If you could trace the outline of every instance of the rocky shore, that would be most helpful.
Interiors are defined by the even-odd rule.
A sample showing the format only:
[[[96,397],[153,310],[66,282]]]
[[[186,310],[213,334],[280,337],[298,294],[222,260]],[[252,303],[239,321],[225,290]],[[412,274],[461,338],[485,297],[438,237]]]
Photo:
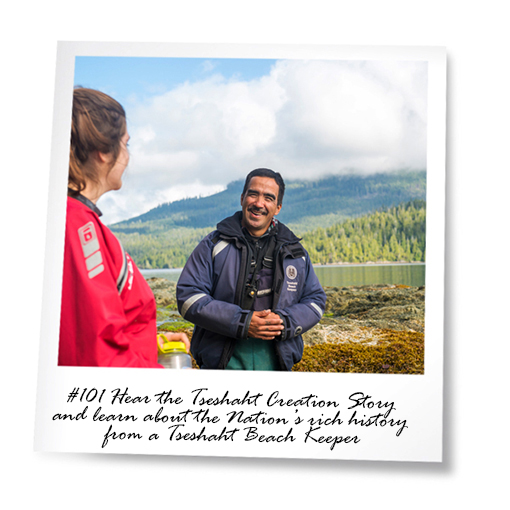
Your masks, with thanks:
[[[327,298],[326,311],[321,321],[313,328],[304,334],[305,349],[302,361],[294,367],[294,371],[377,373],[408,373],[419,374],[424,372],[424,326],[425,288],[399,285],[368,285],[345,287],[325,287]],[[182,319],[177,311],[175,292],[176,284],[162,278],[152,278],[147,280],[155,296],[158,308],[158,329],[169,331],[185,331],[190,336],[193,328],[192,324]]]
[[[381,331],[391,330],[424,333],[424,315],[425,291],[424,287],[410,287],[398,285],[372,285],[374,286],[342,287],[325,287],[327,297],[326,310],[322,320],[317,326],[305,334],[305,345],[315,345],[319,343],[336,343],[360,341],[376,344],[381,337]]]

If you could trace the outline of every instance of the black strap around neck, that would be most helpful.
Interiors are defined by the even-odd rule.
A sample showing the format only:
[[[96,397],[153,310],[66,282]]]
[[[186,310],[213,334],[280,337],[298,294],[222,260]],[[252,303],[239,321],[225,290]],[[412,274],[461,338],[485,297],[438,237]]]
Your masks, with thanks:
[[[262,247],[258,250],[253,244],[249,246],[249,250],[251,261],[251,270],[250,278],[246,282],[242,298],[241,308],[251,310],[258,291],[257,284],[257,276],[264,266],[269,269],[273,269],[273,256],[276,244],[276,236],[272,235],[268,239],[266,238]]]
[[[68,196],[69,196],[79,201],[88,207],[100,217],[102,213],[98,207],[89,199],[81,194],[76,192],[72,190],[68,190]]]

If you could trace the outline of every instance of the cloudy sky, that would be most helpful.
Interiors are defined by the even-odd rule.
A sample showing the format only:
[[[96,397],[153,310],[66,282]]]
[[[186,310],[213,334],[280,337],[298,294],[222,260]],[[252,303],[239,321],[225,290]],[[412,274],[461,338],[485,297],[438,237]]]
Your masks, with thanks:
[[[244,178],[251,169],[266,166],[280,172],[286,180],[297,178],[316,178],[321,175],[345,173],[365,174],[398,169],[426,169],[427,62],[227,59],[117,57],[76,57],[75,84],[98,89],[112,96],[125,106],[130,136],[130,162],[124,176],[122,189],[103,196],[98,203],[107,224],[138,215],[161,203],[221,191],[231,181]]]

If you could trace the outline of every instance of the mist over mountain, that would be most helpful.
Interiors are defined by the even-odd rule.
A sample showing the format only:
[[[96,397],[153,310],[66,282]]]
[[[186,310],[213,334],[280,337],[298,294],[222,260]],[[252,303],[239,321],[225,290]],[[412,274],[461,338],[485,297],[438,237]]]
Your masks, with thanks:
[[[313,180],[287,180],[283,206],[278,219],[287,225],[299,225],[302,231],[310,230],[320,224],[331,224],[338,220],[362,215],[376,210],[382,207],[390,207],[406,201],[426,198],[426,171],[401,171],[400,172],[365,175],[339,175]],[[114,232],[127,234],[132,233],[146,234],[176,228],[214,228],[219,221],[240,209],[240,198],[245,180],[238,180],[230,183],[224,191],[207,197],[191,198],[163,204],[143,214],[110,226]]]

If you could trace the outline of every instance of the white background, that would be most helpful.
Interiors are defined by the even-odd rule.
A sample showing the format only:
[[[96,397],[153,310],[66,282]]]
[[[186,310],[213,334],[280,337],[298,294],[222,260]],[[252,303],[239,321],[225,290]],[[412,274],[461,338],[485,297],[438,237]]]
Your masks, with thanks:
[[[507,234],[505,196],[508,169],[510,77],[507,69],[509,40],[503,2],[485,1],[482,8],[459,2],[332,2],[224,2],[147,2],[28,2],[3,9],[0,143],[3,158],[1,176],[3,230],[1,251],[3,303],[2,435],[4,476],[1,500],[19,508],[44,503],[59,508],[178,506],[267,507],[350,506],[358,508],[458,508],[466,503],[495,509],[504,505],[508,449],[507,394],[508,329],[505,324],[508,307],[508,272],[503,243]],[[448,58],[447,203],[444,433],[445,459],[442,464],[201,458],[33,453],[33,439],[43,265],[57,40],[334,44],[447,46]]]

